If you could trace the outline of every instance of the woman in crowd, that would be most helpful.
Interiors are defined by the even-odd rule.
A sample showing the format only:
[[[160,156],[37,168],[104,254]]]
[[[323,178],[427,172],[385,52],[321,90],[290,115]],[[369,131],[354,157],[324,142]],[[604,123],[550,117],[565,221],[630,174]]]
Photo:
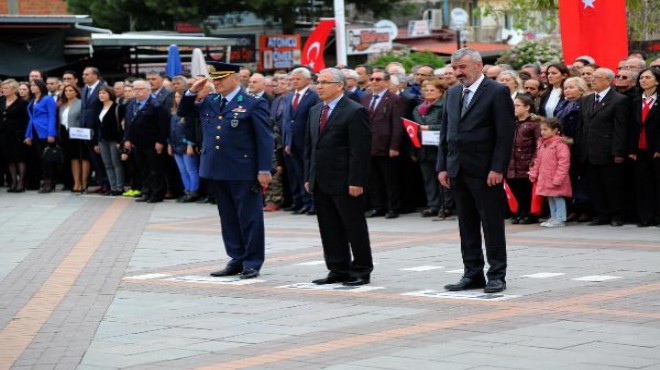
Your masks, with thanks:
[[[28,124],[28,117],[27,110],[28,102],[18,97],[18,91],[19,83],[12,79],[7,79],[1,83],[2,96],[0,98],[0,149],[8,164],[8,168],[11,178],[11,187],[6,191],[11,192],[23,192],[25,188],[26,162],[27,148],[23,142],[24,135]]]
[[[437,178],[437,173],[435,168],[435,164],[437,159],[437,145],[424,145],[415,152],[415,158],[418,162],[421,170],[427,201],[427,207],[421,213],[422,217],[431,217],[436,215],[443,216],[451,212],[453,208],[450,203],[452,200],[447,192],[443,194]],[[443,110],[443,100],[441,99],[446,89],[445,85],[438,78],[433,78],[422,83],[422,90],[423,102],[414,109],[413,114],[413,120],[420,125],[420,134],[425,131],[440,131],[441,120],[441,114]]]
[[[514,144],[510,161],[506,176],[506,180],[518,202],[519,210],[517,214],[512,215],[511,219],[511,223],[516,224],[532,224],[538,222],[538,215],[530,214],[532,190],[532,184],[529,180],[529,170],[536,154],[537,145],[537,141],[540,136],[539,117],[535,115],[534,101],[529,95],[521,94],[514,99],[514,109],[517,120],[514,138]]]
[[[563,98],[563,83],[569,76],[569,69],[563,64],[559,63],[555,63],[548,66],[547,70],[548,88],[543,94],[541,99],[539,113],[547,118],[555,117],[555,109]]]
[[[173,103],[170,120],[170,134],[168,146],[168,155],[174,156],[182,181],[184,188],[184,195],[179,201],[184,203],[195,202],[199,197],[199,156],[196,150],[196,128],[194,122],[188,117],[180,117],[176,114],[179,103],[183,94],[177,90]]]
[[[29,82],[25,82],[23,81],[18,84],[17,92],[20,99],[27,102],[31,99],[30,84]]]
[[[511,70],[505,70],[500,73],[497,78],[497,82],[503,85],[507,86],[510,92],[512,99],[515,99],[517,95],[523,93],[522,85],[523,85],[521,80],[516,72]]]
[[[123,136],[122,122],[125,116],[125,106],[116,103],[116,96],[112,87],[106,85],[99,88],[98,98],[102,104],[101,110],[95,120],[94,125],[94,133],[93,142],[95,151],[100,154],[104,165],[110,186],[110,190],[103,195],[119,196],[123,194],[124,173],[120,157],[120,146]]]
[[[530,182],[537,183],[536,194],[547,198],[551,215],[550,219],[542,223],[542,227],[565,227],[566,215],[566,204],[564,198],[573,196],[569,177],[570,159],[570,150],[560,134],[561,122],[555,118],[543,120],[540,125],[541,135],[538,145],[537,154],[529,173]]]
[[[55,163],[44,155],[47,148],[56,146],[57,130],[56,123],[57,109],[55,101],[48,94],[46,84],[42,79],[36,79],[31,82],[30,90],[34,98],[30,101],[27,109],[29,117],[28,125],[25,134],[25,143],[36,148],[37,153],[41,156],[42,176],[43,183],[38,193],[47,193],[52,192],[55,188],[54,179]]]
[[[560,121],[562,125],[562,134],[566,143],[570,146],[571,152],[571,157],[570,176],[573,193],[573,199],[567,221],[586,222],[590,220],[591,208],[585,169],[581,168],[578,157],[579,149],[576,143],[576,135],[580,132],[581,112],[581,98],[588,93],[589,89],[586,83],[582,78],[575,77],[571,77],[565,80],[563,89],[564,99],[556,108],[556,116]],[[583,69],[589,68],[591,66],[585,66]]]
[[[84,140],[70,138],[70,132],[71,128],[81,128],[81,109],[80,90],[76,85],[64,85],[63,93],[59,100],[60,135],[60,139],[70,160],[70,165],[74,183],[72,187],[72,192],[82,192],[86,190],[91,166],[89,150]]]
[[[660,110],[658,88],[660,81],[660,68],[649,68],[642,71],[638,78],[638,84],[642,90],[642,95],[632,101],[632,112],[634,116],[633,122],[629,126],[629,158],[634,161],[638,226],[643,227],[660,224]]]
[[[585,95],[592,93],[593,74],[595,70],[599,68],[600,67],[594,64],[590,64],[585,66],[584,66],[581,71],[581,75],[580,76],[584,81],[586,83],[587,89],[584,94]]]

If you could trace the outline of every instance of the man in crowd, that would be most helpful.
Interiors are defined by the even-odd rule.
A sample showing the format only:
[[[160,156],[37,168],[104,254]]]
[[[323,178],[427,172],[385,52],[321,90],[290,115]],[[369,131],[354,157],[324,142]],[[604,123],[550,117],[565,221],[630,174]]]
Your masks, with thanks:
[[[263,189],[267,188],[271,181],[271,174],[274,138],[269,123],[267,102],[263,99],[256,99],[242,89],[240,83],[239,66],[217,62],[208,62],[211,66],[210,78],[213,82],[218,95],[209,95],[199,103],[195,103],[195,97],[207,82],[207,79],[200,79],[194,83],[182,99],[177,113],[182,116],[198,113],[202,122],[203,138],[200,171],[200,176],[209,180],[211,189],[215,195],[220,217],[222,236],[226,252],[231,259],[224,269],[212,272],[211,276],[221,277],[240,274],[241,279],[257,278],[265,258],[265,241],[263,211]]]
[[[159,104],[167,109],[171,109],[174,97],[174,92],[166,88],[163,83],[164,82],[163,77],[160,72],[156,71],[151,71],[146,74],[146,80],[150,83],[151,87],[151,93],[154,98],[159,102]]]
[[[304,174],[306,190],[313,194],[318,211],[317,217],[326,265],[329,272],[327,276],[312,281],[318,285],[341,283],[346,286],[358,286],[370,283],[370,276],[373,269],[373,263],[367,224],[363,212],[368,174],[371,133],[367,110],[345,96],[345,76],[339,69],[330,68],[320,72],[317,82],[318,93],[323,102],[314,106],[309,113],[309,131],[305,147],[305,169]]]
[[[616,91],[626,96],[630,99],[634,99],[636,97],[640,94],[640,90],[636,86],[637,81],[638,73],[628,69],[623,69],[616,72],[615,83]]]
[[[369,179],[369,191],[371,208],[366,213],[367,217],[385,216],[387,218],[397,218],[402,207],[399,180],[399,162],[400,148],[403,137],[403,128],[401,119],[404,115],[404,104],[399,96],[389,91],[390,83],[390,73],[383,71],[376,71],[371,74],[370,81],[370,91],[362,99],[362,104],[368,111],[372,129],[370,174]]]
[[[70,85],[79,86],[79,81],[76,72],[69,70],[68,70],[63,73],[62,77],[62,81],[64,85]]]
[[[98,94],[100,87],[106,85],[101,79],[99,70],[95,67],[88,67],[83,70],[82,78],[84,85],[81,91],[81,127],[89,129],[93,131],[95,121],[96,121],[101,110],[102,104],[98,98]],[[110,187],[102,160],[100,154],[93,150],[90,140],[89,145],[90,156],[92,167],[95,173],[95,179],[98,186],[97,193],[107,193],[110,189]]]
[[[418,67],[414,72],[414,77],[415,81],[406,91],[416,97],[418,103],[422,102],[421,86],[422,82],[432,77],[433,77],[433,68],[429,66],[424,65]]]
[[[541,85],[540,81],[537,79],[527,79],[523,84],[523,88],[526,94],[530,95],[533,99],[535,104],[535,109],[537,112],[540,104]]]
[[[604,68],[599,68],[594,73],[593,89],[595,93],[583,97],[581,103],[581,135],[579,135],[580,161],[585,165],[587,170],[593,206],[597,215],[588,225],[596,225],[610,224],[614,226],[622,226],[625,206],[623,195],[625,191],[624,162],[627,151],[626,133],[629,116],[629,100],[624,95],[617,93],[612,85],[615,75],[611,70]]]
[[[499,66],[496,65],[491,67],[486,71],[486,77],[492,80],[497,80],[498,75],[504,70]]]
[[[639,73],[644,69],[646,68],[646,64],[644,60],[636,57],[629,57],[624,64],[624,68],[622,69],[627,69],[637,73]]]
[[[130,102],[126,111],[126,129],[124,134],[125,144],[125,149],[134,152],[135,162],[142,181],[141,197],[135,200],[139,202],[157,203],[163,201],[166,190],[165,172],[166,168],[166,147],[169,134],[169,110],[162,106],[151,93],[153,88],[146,80],[137,80],[132,83],[135,99]]]
[[[504,174],[508,167],[513,141],[515,126],[514,109],[509,89],[487,78],[482,73],[482,59],[478,52],[468,47],[455,52],[451,58],[451,64],[461,84],[449,89],[446,96],[441,128],[437,169],[439,173],[438,178],[442,186],[453,189],[457,207],[461,240],[461,250],[464,267],[463,277],[456,283],[444,286],[449,291],[483,288],[486,293],[497,293],[506,289],[506,279],[507,259],[504,221],[505,217],[506,197],[502,184]],[[483,271],[485,263],[482,248],[482,227],[489,269],[487,273],[488,282],[484,279]]]
[[[249,84],[249,80],[252,73],[249,69],[245,68],[241,68],[239,72],[240,78],[240,82],[241,86],[243,89],[247,89]]]
[[[297,214],[316,214],[312,196],[304,190],[304,163],[305,137],[307,128],[310,108],[319,103],[319,98],[316,92],[310,87],[311,75],[308,69],[300,67],[293,70],[290,74],[290,79],[294,90],[285,100],[283,115],[283,137],[285,166],[288,173],[288,178],[292,199],[292,206],[286,209]]]
[[[48,77],[46,81],[47,91],[48,91],[48,95],[52,97],[56,103],[58,99],[60,94],[60,89],[62,84],[59,78],[55,77]]]
[[[359,103],[361,98],[364,96],[364,92],[358,86],[358,82],[359,76],[355,70],[345,68],[341,70],[344,75],[346,79],[346,93],[347,97]]]
[[[252,95],[257,98],[263,98],[269,105],[272,101],[273,97],[265,93],[265,86],[266,80],[263,74],[259,73],[254,73],[249,79],[248,88],[248,92]]]
[[[369,87],[369,78],[372,72],[372,68],[370,66],[362,65],[358,65],[354,68],[358,75],[358,88],[365,92],[368,87]]]

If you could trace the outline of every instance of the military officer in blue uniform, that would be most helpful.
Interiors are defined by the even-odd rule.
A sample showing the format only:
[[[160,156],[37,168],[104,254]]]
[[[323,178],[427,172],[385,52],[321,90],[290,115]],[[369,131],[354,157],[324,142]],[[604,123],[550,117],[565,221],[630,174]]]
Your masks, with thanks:
[[[192,114],[199,114],[203,137],[201,153],[200,176],[209,180],[211,190],[216,198],[220,217],[223,240],[227,254],[231,259],[224,269],[212,272],[210,276],[223,276],[240,275],[243,280],[257,277],[264,261],[265,242],[262,193],[271,181],[272,160],[274,145],[274,137],[269,124],[269,113],[266,100],[253,98],[240,87],[239,66],[217,62],[208,62],[210,73],[209,79],[213,82],[218,94],[207,96],[201,102],[195,103],[196,94],[201,91],[208,79],[198,79],[185,94],[178,109],[178,115],[183,117]]]

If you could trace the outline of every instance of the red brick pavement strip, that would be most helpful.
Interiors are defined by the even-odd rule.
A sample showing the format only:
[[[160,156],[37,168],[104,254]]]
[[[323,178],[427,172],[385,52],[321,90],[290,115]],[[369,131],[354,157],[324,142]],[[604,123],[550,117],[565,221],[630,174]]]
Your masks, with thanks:
[[[118,198],[110,204],[104,212],[84,235],[24,307],[15,315],[13,319],[0,333],[0,370],[9,369],[16,360],[38,334],[40,329],[73,286],[81,272],[129,203],[128,199]]]

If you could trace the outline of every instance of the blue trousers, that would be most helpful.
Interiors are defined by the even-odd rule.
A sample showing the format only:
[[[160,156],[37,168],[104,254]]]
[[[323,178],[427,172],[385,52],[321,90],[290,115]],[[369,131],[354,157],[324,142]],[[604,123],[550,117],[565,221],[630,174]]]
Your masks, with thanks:
[[[180,155],[174,153],[174,157],[181,176],[182,182],[184,186],[185,191],[193,192],[197,192],[199,188],[199,156],[197,155],[190,156],[186,154]]]

